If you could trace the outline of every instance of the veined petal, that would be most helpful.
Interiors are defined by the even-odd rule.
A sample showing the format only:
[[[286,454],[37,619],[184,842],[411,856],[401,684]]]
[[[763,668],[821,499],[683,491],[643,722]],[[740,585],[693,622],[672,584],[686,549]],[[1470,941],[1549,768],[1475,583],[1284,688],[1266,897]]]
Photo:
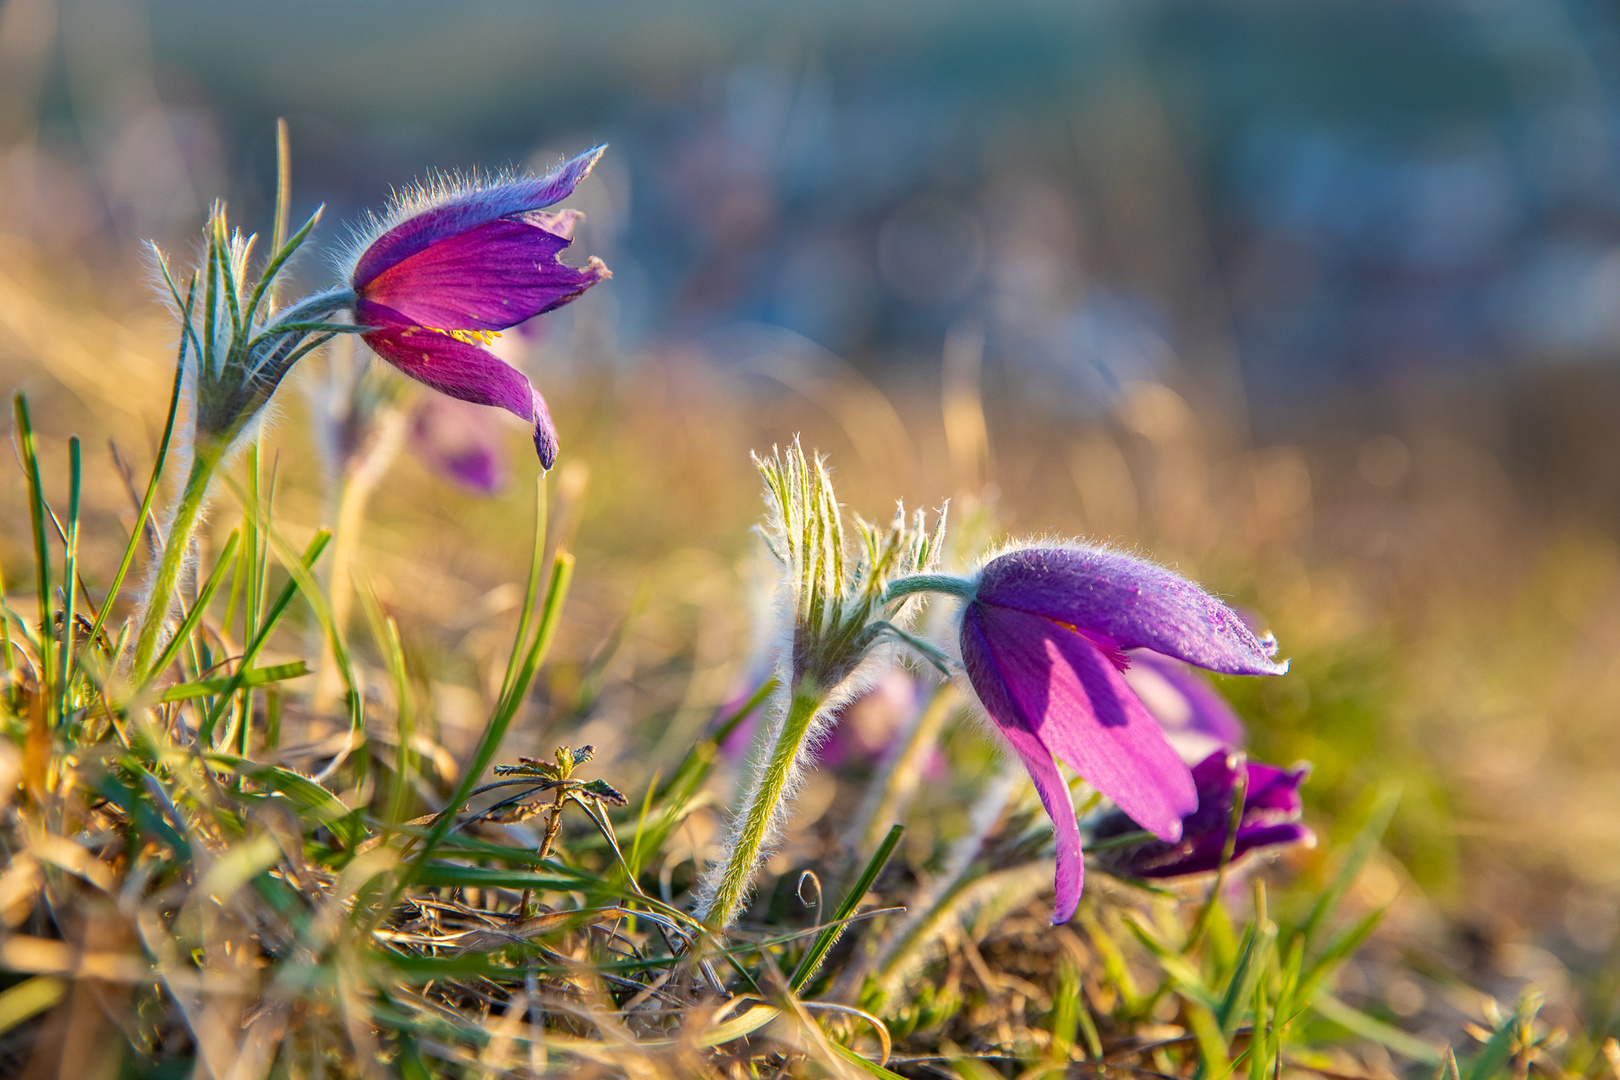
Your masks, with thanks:
[[[357,315],[365,322],[364,307],[373,304],[386,306],[415,324],[446,330],[501,330],[566,303],[611,274],[598,258],[582,269],[560,263],[557,255],[571,243],[570,239],[523,219],[498,219],[441,240],[385,268],[359,290],[361,299]]]
[[[492,221],[540,209],[566,198],[589,173],[606,148],[598,147],[574,158],[546,176],[477,187],[436,199],[430,194],[419,201],[419,209],[408,201],[394,212],[403,219],[372,240],[358,258],[350,277],[352,286],[360,292],[385,270],[439,242]]]
[[[558,447],[556,430],[544,400],[522,373],[479,347],[445,333],[388,320],[362,337],[375,353],[407,375],[440,392],[463,401],[503,408],[534,425],[534,443],[542,466],[549,469],[555,461]]]
[[[1197,809],[1198,799],[1191,772],[1107,657],[1085,637],[1045,618],[983,602],[973,604],[979,615],[978,624],[1008,691],[1042,743],[1137,822],[1163,840],[1174,843],[1181,836],[1182,818]]]
[[[1147,561],[1107,549],[1077,546],[1016,549],[993,559],[982,569],[976,597],[986,604],[1028,613],[1103,635],[1125,648],[1144,647],[1212,671],[1233,674],[1279,674],[1287,671],[1287,662],[1274,662],[1275,640],[1258,638],[1236,612],[1192,582]]]
[[[1066,923],[1074,916],[1083,888],[1084,862],[1076,815],[1069,789],[1053,757],[1011,692],[981,623],[977,605],[970,605],[964,617],[961,635],[962,657],[972,685],[985,709],[1027,769],[1046,810],[1053,821],[1056,853],[1054,926]]]

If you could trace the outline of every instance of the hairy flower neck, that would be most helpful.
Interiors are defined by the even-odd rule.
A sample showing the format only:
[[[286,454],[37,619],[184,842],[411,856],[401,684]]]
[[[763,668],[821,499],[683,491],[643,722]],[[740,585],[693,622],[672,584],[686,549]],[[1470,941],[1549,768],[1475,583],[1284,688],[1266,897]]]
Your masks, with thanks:
[[[917,574],[896,579],[890,583],[883,597],[885,603],[923,592],[935,592],[956,596],[965,600],[973,600],[977,591],[977,582],[952,575],[934,574]]]

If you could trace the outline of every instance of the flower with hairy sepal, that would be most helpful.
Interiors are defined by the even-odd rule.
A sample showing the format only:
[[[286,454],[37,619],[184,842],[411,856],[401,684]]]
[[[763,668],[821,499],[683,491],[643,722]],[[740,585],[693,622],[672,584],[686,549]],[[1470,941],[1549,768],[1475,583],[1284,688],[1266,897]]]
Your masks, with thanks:
[[[206,225],[204,253],[182,296],[165,257],[154,245],[152,250],[181,320],[178,378],[191,399],[191,421],[178,447],[191,458],[187,479],[162,517],[167,542],[151,572],[128,669],[140,683],[157,674],[147,669],[169,624],[176,583],[218,466],[246,441],[287,372],[302,357],[338,333],[356,329],[348,323],[327,321],[350,306],[354,296],[345,288],[315,294],[280,312],[273,310],[272,291],[277,277],[314,229],[320,210],[271,257],[258,281],[251,280],[249,266],[254,239],[230,231],[223,204],[216,204]]]
[[[199,453],[228,450],[249,430],[294,363],[337,333],[355,329],[346,323],[326,321],[348,308],[353,298],[346,288],[313,294],[284,311],[272,312],[267,297],[279,273],[308,237],[322,214],[319,210],[271,258],[262,276],[254,282],[248,269],[255,238],[230,230],[223,204],[216,204],[204,229],[205,247],[183,299],[164,254],[153,245],[152,250],[181,320],[181,353],[186,383],[193,401],[193,448]]]
[[[806,456],[796,440],[786,451],[755,462],[765,482],[768,514],[760,535],[782,565],[783,606],[789,621],[774,658],[779,688],[757,758],[721,854],[698,891],[697,908],[708,925],[721,929],[735,920],[777,832],[797,778],[837,710],[867,687],[894,642],[910,642],[941,664],[944,660],[902,628],[915,598],[887,595],[894,578],[931,571],[943,541],[944,513],[930,533],[920,511],[909,518],[900,507],[887,529],[857,519],[858,544],[851,551],[827,467],[819,456]]]
[[[1061,760],[1143,827],[1168,843],[1181,839],[1182,819],[1198,807],[1193,778],[1157,723],[1121,675],[1129,663],[1125,649],[1145,648],[1209,670],[1237,674],[1280,674],[1287,666],[1274,660],[1276,641],[1256,636],[1235,612],[1192,582],[1142,559],[1101,547],[1067,544],[1011,548],[987,560],[973,579],[926,575],[894,582],[889,595],[941,590],[964,598],[959,636],[962,665],[985,712],[1025,765],[1054,824],[1057,854],[1055,923],[1068,922],[1077,907],[1083,884],[1081,839],[1069,787],[1056,763]]]
[[[501,331],[574,300],[612,273],[594,256],[583,269],[567,266],[558,257],[569,245],[579,212],[543,210],[571,194],[606,149],[599,147],[569,161],[545,177],[500,180],[489,184],[448,182],[416,190],[399,199],[387,215],[374,221],[355,245],[346,276],[355,296],[354,316],[370,349],[400,371],[444,394],[476,404],[504,408],[533,425],[535,447],[543,468],[551,468],[558,450],[557,435],[545,401],[522,374],[484,348]]]
[[[785,687],[808,680],[826,688],[841,684],[882,640],[909,640],[900,625],[915,601],[910,596],[886,597],[891,580],[931,570],[943,542],[945,515],[941,513],[932,534],[925,527],[925,515],[919,510],[908,520],[902,506],[886,529],[856,517],[859,544],[851,551],[825,460],[818,455],[806,456],[796,441],[786,452],[754,461],[766,484],[768,514],[760,535],[783,568],[782,584],[792,616],[790,647],[778,663]]]
[[[1218,870],[1229,841],[1232,865],[1250,854],[1298,845],[1314,846],[1314,833],[1300,821],[1303,809],[1298,790],[1310,771],[1308,764],[1286,769],[1244,759],[1243,755],[1217,750],[1191,769],[1198,800],[1196,809],[1182,820],[1181,838],[1174,843],[1155,840],[1102,852],[1098,859],[1102,868],[1117,875],[1158,880]],[[1100,819],[1092,834],[1097,841],[1138,830],[1138,823],[1118,810]],[[1240,797],[1242,801],[1234,834],[1231,822]]]

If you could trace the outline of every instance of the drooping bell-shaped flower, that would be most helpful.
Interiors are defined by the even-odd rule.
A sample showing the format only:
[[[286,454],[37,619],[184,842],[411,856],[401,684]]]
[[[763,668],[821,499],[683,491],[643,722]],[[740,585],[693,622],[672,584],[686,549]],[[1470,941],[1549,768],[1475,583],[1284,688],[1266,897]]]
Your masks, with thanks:
[[[1298,789],[1310,772],[1308,764],[1286,769],[1243,759],[1242,755],[1217,750],[1191,769],[1198,797],[1197,808],[1183,819],[1180,839],[1172,844],[1158,839],[1106,852],[1100,857],[1106,870],[1126,876],[1161,879],[1217,870],[1229,838],[1233,843],[1231,861],[1235,864],[1249,854],[1299,844],[1314,845],[1315,835],[1300,820],[1303,808]],[[1101,839],[1137,830],[1137,824],[1121,811],[1106,816],[1095,828],[1095,838]],[[1230,822],[1239,790],[1244,800],[1234,836]]]
[[[546,177],[507,179],[491,183],[442,183],[416,190],[401,198],[386,216],[374,222],[356,245],[347,276],[355,297],[353,311],[366,343],[376,354],[412,378],[459,400],[503,408],[533,424],[536,450],[544,468],[553,465],[558,449],[556,431],[545,402],[524,375],[485,348],[497,333],[571,301],[611,274],[601,260],[593,257],[583,269],[565,265],[558,257],[570,244],[578,212],[544,210],[571,194],[604,152],[600,147],[574,158]]]
[[[970,682],[990,719],[1025,765],[1054,824],[1057,854],[1055,923],[1068,922],[1078,905],[1083,882],[1081,839],[1069,787],[1056,762],[1067,764],[1141,826],[1169,844],[1181,840],[1182,820],[1199,805],[1193,776],[1121,672],[1130,664],[1125,649],[1144,649],[1213,671],[1236,674],[1278,674],[1287,666],[1274,660],[1275,640],[1256,636],[1235,612],[1194,583],[1145,560],[1106,548],[1077,545],[1015,547],[988,560],[972,580],[925,576],[897,582],[890,592],[936,590],[963,596],[959,651]]]

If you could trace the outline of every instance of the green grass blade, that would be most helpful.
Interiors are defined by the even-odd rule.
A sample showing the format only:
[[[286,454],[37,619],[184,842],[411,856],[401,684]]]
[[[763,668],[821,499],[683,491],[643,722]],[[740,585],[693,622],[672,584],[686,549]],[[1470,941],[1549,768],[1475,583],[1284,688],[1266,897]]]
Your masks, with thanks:
[[[1367,821],[1353,842],[1333,883],[1317,900],[1302,930],[1308,949],[1334,914],[1365,863],[1379,844],[1392,819],[1400,798],[1400,788],[1392,785],[1381,790],[1368,816]]]
[[[395,620],[384,612],[369,585],[357,582],[355,591],[361,601],[375,640],[388,668],[396,700],[396,731],[398,745],[394,776],[387,804],[386,822],[393,824],[406,818],[405,804],[411,790],[409,779],[414,767],[414,754],[411,744],[414,734],[414,719],[409,694],[409,679],[398,626]]]
[[[501,689],[502,699],[509,692],[519,661],[528,638],[535,609],[538,599],[546,534],[548,526],[547,507],[546,474],[542,473],[536,478],[536,505],[531,560],[523,605],[519,617],[519,622]]]
[[[395,893],[404,889],[421,871],[431,854],[450,827],[457,810],[466,800],[478,779],[491,762],[524,700],[533,676],[554,638],[572,574],[574,559],[567,551],[560,550],[555,554],[549,586],[533,642],[525,656],[518,676],[498,703],[452,797],[447,804],[449,812],[440,815],[426,838],[410,872],[400,878]]]
[[[198,734],[199,745],[209,746],[213,731],[235,692],[241,688],[242,682],[267,640],[276,623],[300,588],[296,578],[287,583],[270,610],[257,634],[244,652],[237,671],[227,682],[220,701],[209,714]],[[300,564],[306,573],[324,550],[331,538],[329,531],[321,530],[313,538],[303,554]]]
[[[39,652],[39,685],[47,691],[56,684],[52,673],[54,625],[54,615],[52,610],[50,560],[45,525],[49,512],[44,499],[39,472],[34,435],[26,398],[19,392],[13,399],[18,447],[22,457],[27,485],[36,562],[38,621],[41,645]]]
[[[310,673],[306,661],[301,660],[288,663],[252,669],[243,674],[238,685],[243,688],[263,686],[290,679],[301,677]],[[217,695],[231,685],[232,676],[218,679],[197,681],[167,688],[155,699],[161,703],[169,703]]]
[[[196,629],[219,588],[225,579],[225,572],[233,562],[240,536],[239,530],[232,530],[216,564],[200,591],[196,601],[149,670],[145,682],[147,686],[164,671]]]
[[[790,989],[796,993],[804,987],[843,932],[847,924],[843,921],[852,915],[873,884],[892,855],[904,832],[903,825],[895,823],[833,915],[830,926],[824,929],[803,958],[790,979]]]
[[[148,483],[127,544],[118,568],[93,625],[89,640],[96,641],[119,593],[133,562],[150,517],[171,443],[183,385],[187,336],[183,334],[164,428]],[[193,281],[182,315],[182,322],[189,328],[192,302],[196,288]]]
[[[1239,1025],[1243,1010],[1253,997],[1254,988],[1269,964],[1275,941],[1275,928],[1251,926],[1246,934],[1237,964],[1217,1014],[1223,1034],[1229,1039]],[[1261,1022],[1257,1015],[1255,1023]]]
[[[307,818],[325,825],[347,845],[351,847],[362,839],[363,829],[357,815],[320,784],[298,773],[276,766],[255,762],[232,754],[215,752],[205,755],[210,763],[230,770],[288,797]]]
[[[1431,1067],[1438,1067],[1443,1059],[1438,1048],[1354,1008],[1328,993],[1319,992],[1311,1000],[1311,1005],[1319,1015],[1356,1035],[1377,1043],[1403,1056]],[[1495,1072],[1493,1068],[1477,1076],[1471,1071],[1465,1080],[1485,1080]],[[1507,1044],[1511,1046],[1512,1030],[1509,1026]]]
[[[81,484],[81,442],[76,435],[69,438],[70,491],[64,550],[62,635],[58,671],[57,703],[59,724],[66,724],[70,713],[69,694],[74,657],[73,653],[77,560],[79,540]]]

